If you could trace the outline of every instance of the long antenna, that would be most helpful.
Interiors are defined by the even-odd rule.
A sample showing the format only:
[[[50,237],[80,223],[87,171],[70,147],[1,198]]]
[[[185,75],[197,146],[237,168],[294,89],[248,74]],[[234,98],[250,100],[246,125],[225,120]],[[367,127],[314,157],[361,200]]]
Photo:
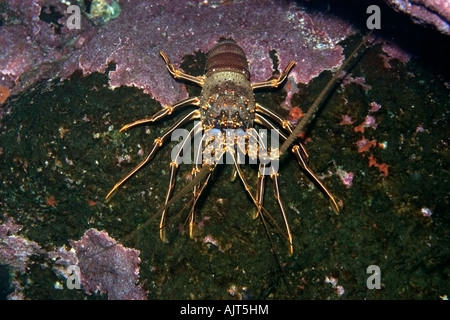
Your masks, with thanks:
[[[319,95],[315,100],[305,115],[297,125],[289,136],[282,145],[279,151],[280,156],[287,150],[297,137],[299,133],[303,131],[305,127],[315,115],[319,107],[323,100],[329,93],[332,88],[335,84],[336,80],[341,76],[341,72],[347,67],[349,63],[357,54],[357,53],[370,36],[373,30],[373,28],[362,40],[359,44],[336,72]]]

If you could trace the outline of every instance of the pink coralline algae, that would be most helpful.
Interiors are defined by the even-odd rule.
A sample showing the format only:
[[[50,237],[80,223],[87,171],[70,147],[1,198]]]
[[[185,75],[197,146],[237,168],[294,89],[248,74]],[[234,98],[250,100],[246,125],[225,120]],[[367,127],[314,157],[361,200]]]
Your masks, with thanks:
[[[339,123],[339,125],[350,125],[354,123],[356,121],[351,119],[353,118],[349,115],[341,115],[342,119]]]
[[[378,125],[374,116],[368,115],[367,115],[364,120],[361,124],[355,127],[354,126],[354,131],[364,133],[365,129],[365,128],[369,128],[376,129]]]
[[[401,11],[411,16],[413,21],[417,23],[433,25],[436,29],[445,34],[450,35],[450,2],[447,0],[385,0],[388,4],[396,10]]]
[[[381,105],[373,101],[368,105],[370,106],[369,113],[375,113],[379,111],[382,107]]]
[[[353,183],[354,173],[352,172],[348,172],[342,169],[343,168],[338,168],[337,171],[337,173],[341,181],[347,188],[351,187]]]
[[[363,137],[355,143],[357,145],[358,149],[358,153],[361,153],[369,151],[370,148],[375,147],[376,147],[377,143],[377,141],[375,140],[370,140],[366,139],[363,135]]]
[[[0,224],[0,264],[8,265],[14,270],[22,273],[26,271],[27,266],[30,256],[41,253],[42,251],[40,247],[36,242],[28,240],[16,234],[21,230],[22,226],[16,224],[12,217]]]
[[[294,125],[298,123],[299,119],[301,119],[304,115],[303,110],[298,107],[292,107],[288,115],[288,119],[292,125]]]
[[[249,61],[252,81],[260,81],[268,79],[273,74],[273,62],[270,56],[270,50],[276,50],[280,69],[285,67],[293,59],[298,63],[289,75],[294,78],[296,83],[306,83],[322,71],[338,67],[343,61],[343,48],[336,44],[354,31],[348,23],[334,16],[319,13],[311,14],[304,11],[293,3],[267,0],[252,0],[209,4],[203,1],[177,1],[169,0],[147,1],[129,0],[121,4],[122,11],[120,16],[101,27],[91,41],[73,55],[63,66],[61,74],[62,78],[69,77],[76,69],[81,69],[85,75],[96,71],[104,72],[109,63],[115,63],[116,69],[109,72],[109,84],[113,87],[124,86],[135,86],[141,88],[163,104],[169,104],[188,96],[182,84],[176,82],[167,71],[163,60],[159,55],[160,50],[165,51],[175,65],[179,66],[183,56],[199,51],[207,52],[220,37],[232,37],[243,48]]]
[[[52,77],[60,69],[59,62],[63,61],[76,49],[81,39],[87,40],[92,33],[92,26],[83,15],[81,19],[83,28],[70,30],[64,25],[69,15],[66,14],[67,7],[58,0],[4,0],[1,5],[0,19],[3,21],[0,30],[0,85],[9,89],[12,94],[16,94],[27,88],[40,79]]]
[[[338,279],[331,276],[330,277],[326,276],[325,279],[325,283],[331,284],[333,288],[334,288],[338,297],[342,296],[345,292],[343,286],[339,285],[337,285],[338,281]]]
[[[381,38],[376,40],[374,43],[382,43],[382,47],[383,53],[379,55],[384,60],[384,64],[385,68],[390,69],[392,68],[391,61],[395,59],[404,64],[406,64],[411,59],[412,55],[402,49],[399,45],[392,42],[381,37]]]
[[[298,89],[297,84],[292,77],[288,77],[288,78],[285,84],[284,88],[287,94],[286,95],[285,101],[281,104],[281,107],[289,111],[292,107],[291,101],[294,95],[295,94],[299,92],[299,87]]]
[[[366,79],[363,77],[353,77],[350,75],[346,75],[343,79],[341,85],[341,86],[345,87],[347,85],[354,83],[361,86],[365,91],[369,91],[371,88],[371,86],[366,84]]]
[[[68,251],[63,247],[53,252],[49,253],[49,257],[55,260],[55,265],[66,268],[70,265],[77,265],[80,269],[81,281],[81,285],[85,292],[90,293],[99,292],[108,294],[108,299],[113,300],[143,300],[147,298],[146,291],[138,284],[139,274],[140,252],[134,249],[126,248],[110,237],[106,232],[93,229],[88,229],[79,241],[70,241],[73,250]]]

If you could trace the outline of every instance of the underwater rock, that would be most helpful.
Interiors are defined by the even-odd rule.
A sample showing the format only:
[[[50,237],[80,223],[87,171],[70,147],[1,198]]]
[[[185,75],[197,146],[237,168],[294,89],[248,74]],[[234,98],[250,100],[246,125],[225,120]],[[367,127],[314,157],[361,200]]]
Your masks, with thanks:
[[[409,15],[415,23],[432,25],[439,31],[444,34],[450,35],[450,2],[447,0],[387,0],[387,3],[396,10],[403,12]]]
[[[96,71],[104,73],[109,63],[116,63],[116,70],[109,72],[109,83],[112,87],[127,86],[135,86],[141,88],[163,104],[168,104],[187,97],[184,87],[175,81],[167,71],[163,60],[158,53],[162,49],[170,58],[175,65],[180,65],[183,56],[199,50],[207,52],[220,37],[232,37],[243,48],[249,61],[252,81],[263,81],[272,76],[274,63],[269,54],[274,49],[278,60],[278,69],[282,69],[292,60],[297,60],[297,65],[290,74],[297,82],[306,83],[322,71],[338,67],[343,60],[342,49],[337,43],[353,32],[349,23],[330,14],[308,13],[292,3],[288,4],[267,0],[253,0],[223,4],[208,3],[203,1],[179,2],[163,0],[149,2],[133,0],[121,4],[122,11],[119,17],[101,28],[89,43],[78,51],[64,64],[61,75],[64,79],[80,68],[85,75]],[[252,12],[252,19],[248,18],[248,12]]]
[[[4,264],[9,266],[16,271],[25,272],[30,256],[41,253],[41,248],[37,243],[17,235],[17,234],[22,228],[22,226],[16,224],[14,219],[10,218],[2,223],[0,226],[0,239],[3,239],[0,243],[0,264]]]
[[[94,31],[92,23],[82,14],[80,18],[82,28],[69,30],[66,25],[67,18],[71,15],[67,13],[67,6],[58,0],[7,0],[2,3],[0,15],[0,70],[0,86],[8,88],[13,96],[35,84],[39,80],[53,77],[60,70],[60,61],[65,61],[70,54],[88,41]]]
[[[143,300],[147,299],[146,291],[138,284],[139,274],[140,253],[138,250],[127,248],[118,243],[105,232],[90,228],[78,241],[70,241],[73,250],[67,250],[64,246],[53,252],[49,253],[49,257],[55,260],[55,265],[59,265],[66,269],[71,265],[77,265],[80,269],[81,285],[85,292],[89,294],[97,292],[102,293],[107,293],[110,300]],[[60,270],[54,270],[61,274]]]

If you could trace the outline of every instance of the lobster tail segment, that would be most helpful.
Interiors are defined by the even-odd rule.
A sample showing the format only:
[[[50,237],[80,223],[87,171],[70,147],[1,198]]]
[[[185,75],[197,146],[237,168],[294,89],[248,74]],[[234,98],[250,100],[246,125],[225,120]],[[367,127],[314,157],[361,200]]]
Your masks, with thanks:
[[[230,39],[220,39],[218,43],[208,52],[206,68],[206,75],[209,76],[213,73],[220,71],[232,71],[244,74],[248,81],[250,78],[249,65],[246,56],[245,52],[238,45],[234,40]]]

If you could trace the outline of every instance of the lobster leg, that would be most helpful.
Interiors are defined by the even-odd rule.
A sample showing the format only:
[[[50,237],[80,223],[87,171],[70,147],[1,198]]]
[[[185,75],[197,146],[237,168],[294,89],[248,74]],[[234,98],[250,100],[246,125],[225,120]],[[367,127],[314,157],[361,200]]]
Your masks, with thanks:
[[[189,215],[189,234],[190,238],[194,238],[193,237],[195,218],[195,211],[197,202],[200,197],[210,178],[214,170],[214,168],[207,176],[204,181],[200,184],[194,186],[193,192],[194,198],[191,209]]]
[[[292,255],[293,253],[293,243],[292,236],[287,218],[282,200],[280,194],[278,182],[278,174],[272,167],[272,172],[270,175],[271,178],[273,183],[274,192],[274,196],[278,203],[278,205],[282,214],[283,219],[287,234],[289,245],[289,254]]]
[[[179,165],[175,162],[171,161],[170,164],[170,171],[169,186],[167,191],[165,200],[165,204],[167,204],[171,197],[172,196],[175,185],[178,166]],[[166,216],[168,209],[167,207],[166,209],[162,211],[159,228],[160,236],[160,238],[162,242],[166,242],[165,229],[165,224]]]
[[[307,165],[301,154],[299,149],[299,145],[294,145],[291,150],[295,155],[300,165],[308,174],[312,179],[320,188],[330,200],[332,204],[334,210],[337,214],[339,211],[339,207],[333,196],[328,190],[322,182],[315,174]]]
[[[129,129],[139,125],[148,124],[156,121],[168,115],[172,114],[172,112],[183,107],[190,105],[199,106],[200,104],[200,100],[197,96],[192,98],[189,98],[178,102],[171,106],[166,106],[162,109],[155,113],[155,114],[148,118],[141,119],[125,125],[121,128],[119,132],[122,132]]]
[[[114,186],[108,194],[107,193],[106,200],[109,201],[120,186],[124,184],[125,182],[145,165],[153,158],[157,151],[163,144],[171,135],[173,131],[188,122],[194,119],[199,119],[201,115],[199,110],[194,110],[187,115],[176,123],[170,128],[160,137],[156,138],[148,154],[137,166],[126,175],[118,182]]]
[[[286,129],[287,130],[289,134],[291,134],[293,130],[292,126],[289,121],[284,119],[279,115],[271,110],[264,107],[257,103],[256,102],[255,108],[256,106],[256,112],[265,115],[275,122],[284,129]],[[304,146],[301,142],[297,141],[298,144],[305,159],[307,160],[309,156],[308,155],[306,150]]]
[[[172,159],[170,166],[170,173],[169,186],[166,195],[165,201],[165,205],[167,204],[172,196],[174,189],[176,181],[176,177],[178,166],[179,164]],[[166,242],[165,231],[165,223],[168,207],[162,211],[161,215],[160,224],[160,239],[164,242]],[[181,147],[176,156],[177,159],[183,150],[186,143],[190,143],[191,139],[186,139],[185,139]],[[198,130],[201,125],[199,121],[191,130],[189,134],[190,138],[193,136],[194,131]]]
[[[315,174],[308,166],[303,158],[300,145],[296,144],[292,147],[292,151],[295,155],[301,167],[305,170],[312,181],[318,185],[321,191],[328,197],[332,204],[334,210],[337,214],[339,212],[339,208],[336,201],[333,196],[321,181]],[[256,113],[255,122],[259,123],[268,128],[278,130],[279,135],[284,141],[288,138],[281,132],[269,121],[260,114]]]
[[[253,218],[256,219],[261,213],[261,209],[263,205],[264,194],[265,190],[265,175],[261,174],[262,169],[264,166],[264,164],[260,164],[259,168],[261,169],[258,172],[256,196],[257,206],[257,210]]]
[[[292,235],[290,231],[289,225],[282,201],[279,192],[277,173],[276,173],[272,167],[271,179],[273,180],[274,188],[274,193],[281,211],[287,234],[287,239],[289,243],[289,254],[292,255],[293,251]],[[237,171],[242,182],[246,190],[251,198],[258,209],[259,214],[263,209],[262,205],[263,197],[257,199],[252,195],[250,187],[246,181],[238,163],[235,161],[234,163]],[[262,164],[260,166],[264,167],[266,165]],[[261,216],[264,222],[262,214]]]
[[[175,79],[181,79],[189,81],[194,83],[202,87],[204,84],[205,77],[195,77],[185,73],[180,70],[175,68],[175,67],[171,62],[167,55],[162,51],[160,51],[160,54],[164,60],[166,64],[166,66],[168,70],[172,75]]]
[[[215,167],[214,163],[214,167],[211,171],[206,177],[204,182],[194,185],[192,190],[193,194],[193,203],[190,210],[189,215],[189,234],[190,238],[193,238],[193,234],[195,219],[195,215],[196,205],[199,198],[202,193],[203,189],[207,184],[211,175]],[[202,143],[205,137],[204,134],[199,143],[200,144],[197,149],[197,153],[194,157],[194,166],[192,170],[193,180],[197,177],[197,173],[200,172],[200,165],[202,162]],[[196,133],[197,134],[202,130],[201,126]]]
[[[266,161],[273,158],[272,154],[267,154],[267,146],[258,144],[260,158],[261,156],[261,149],[266,150],[265,155],[264,163],[260,162],[258,174],[257,185],[256,198],[255,204],[257,207],[257,211],[254,217],[255,218],[260,215],[263,208],[264,197],[265,187],[265,173],[268,168]],[[283,204],[280,196],[278,182],[278,174],[274,167],[270,167],[270,176],[272,180],[273,184],[274,191],[274,195],[280,209],[287,234],[287,239],[289,243],[289,254],[292,255],[293,251],[292,235],[290,229],[289,225]],[[254,121],[259,122],[258,118]],[[274,129],[274,128],[269,126],[269,128]]]
[[[253,90],[257,89],[266,88],[276,88],[285,81],[289,73],[294,66],[295,66],[296,62],[292,60],[279,76],[278,78],[266,81],[256,83],[252,83],[251,86]]]

